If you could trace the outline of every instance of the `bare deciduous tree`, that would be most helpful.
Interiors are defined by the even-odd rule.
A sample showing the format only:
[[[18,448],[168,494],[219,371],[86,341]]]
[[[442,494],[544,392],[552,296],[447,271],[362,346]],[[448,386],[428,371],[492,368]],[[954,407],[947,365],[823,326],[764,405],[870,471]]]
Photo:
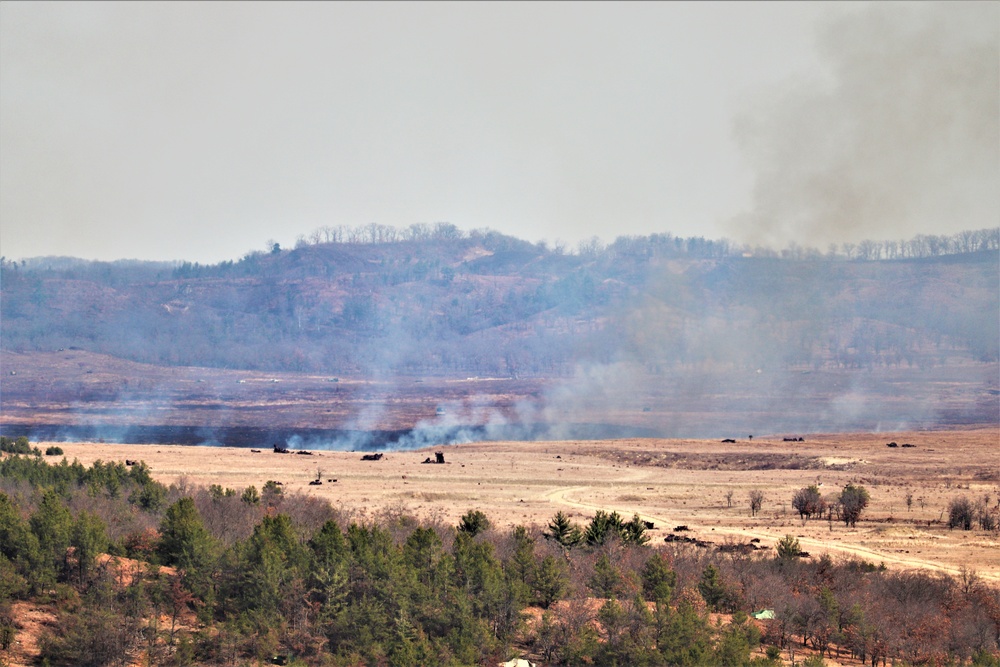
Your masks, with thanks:
[[[751,515],[755,517],[757,512],[761,509],[764,499],[764,495],[762,491],[758,489],[754,489],[749,492],[748,500],[751,511]]]

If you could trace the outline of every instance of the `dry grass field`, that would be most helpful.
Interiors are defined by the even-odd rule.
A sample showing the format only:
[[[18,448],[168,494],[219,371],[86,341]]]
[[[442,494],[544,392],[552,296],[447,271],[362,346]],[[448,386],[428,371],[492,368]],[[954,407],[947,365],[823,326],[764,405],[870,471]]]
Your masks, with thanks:
[[[634,439],[578,442],[497,442],[454,445],[427,450],[388,452],[381,461],[361,461],[362,453],[313,450],[312,455],[255,453],[243,448],[85,443],[59,443],[68,458],[84,462],[136,459],[146,461],[158,481],[239,489],[271,480],[282,481],[286,494],[308,494],[325,498],[355,519],[395,510],[454,523],[469,509],[481,509],[498,525],[545,524],[561,509],[581,524],[589,520],[597,509],[639,515],[655,524],[653,539],[657,544],[677,526],[686,524],[689,536],[720,544],[757,538],[768,548],[787,533],[798,537],[803,549],[815,555],[854,556],[892,568],[921,568],[957,574],[964,568],[975,570],[982,578],[1000,584],[1000,533],[947,529],[947,507],[952,498],[964,495],[974,500],[988,496],[992,508],[1000,501],[1000,427],[970,430],[812,435],[803,442],[784,442],[781,436],[760,436],[731,443],[703,440]],[[830,499],[848,482],[864,485],[872,495],[870,507],[854,529],[825,519],[802,521],[789,503],[795,490],[816,483]],[[759,488],[766,497],[758,516],[750,517],[748,493]],[[423,464],[436,450],[444,453],[446,464]],[[886,447],[892,441],[913,447]],[[319,477],[321,485],[308,484]]]

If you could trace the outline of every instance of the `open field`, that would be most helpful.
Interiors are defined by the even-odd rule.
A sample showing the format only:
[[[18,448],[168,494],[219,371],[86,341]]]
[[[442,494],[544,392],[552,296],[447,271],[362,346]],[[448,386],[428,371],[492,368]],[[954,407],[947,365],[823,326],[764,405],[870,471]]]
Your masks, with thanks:
[[[272,480],[283,482],[286,494],[302,493],[326,498],[356,518],[393,509],[454,523],[469,509],[482,509],[497,525],[546,524],[558,510],[566,511],[576,523],[588,521],[597,509],[616,510],[629,517],[634,511],[655,524],[654,544],[680,525],[689,526],[687,535],[719,544],[756,537],[767,547],[788,533],[799,537],[802,548],[813,554],[852,555],[890,567],[931,569],[956,574],[964,565],[994,583],[1000,582],[1000,533],[947,529],[947,502],[961,494],[975,500],[987,494],[993,507],[1000,497],[1000,427],[967,430],[813,435],[804,442],[783,442],[781,434],[728,443],[704,440],[625,439],[600,441],[498,442],[451,445],[428,450],[390,452],[380,461],[361,461],[361,452],[313,451],[312,455],[254,453],[244,448],[86,443],[59,443],[68,458],[83,462],[138,459],[150,465],[155,478],[167,484],[218,485],[238,489]],[[801,521],[789,503],[795,490],[816,483],[828,498],[849,482],[865,485],[873,497],[868,510],[855,529],[825,520]],[[760,514],[751,519],[747,499],[750,489],[761,489],[766,496]],[[441,465],[421,463],[442,451],[448,463]],[[914,447],[885,447],[891,441]],[[912,506],[907,508],[906,495],[912,493]],[[319,475],[323,485],[309,485]],[[726,500],[732,490],[732,507]]]
[[[650,373],[646,368],[605,366],[571,377],[467,377],[420,375],[380,378],[148,365],[81,350],[68,349],[57,352],[3,352],[0,400],[0,429],[5,434],[40,439],[134,442],[214,443],[260,448],[296,435],[316,441],[349,440],[352,435],[379,433],[370,445],[390,443],[411,430],[441,431],[466,425],[476,428],[488,423],[499,432],[492,439],[598,439],[614,437],[729,437],[733,434],[792,432],[797,433],[967,428],[982,424],[1000,424],[1000,364],[959,362],[925,368],[826,369],[767,370],[708,365]]]

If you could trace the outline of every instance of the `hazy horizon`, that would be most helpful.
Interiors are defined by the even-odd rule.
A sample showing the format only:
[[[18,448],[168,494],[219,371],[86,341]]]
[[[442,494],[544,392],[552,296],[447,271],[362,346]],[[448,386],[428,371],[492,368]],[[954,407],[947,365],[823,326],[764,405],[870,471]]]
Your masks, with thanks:
[[[495,4],[227,3],[223,4],[3,2],[0,9],[0,240],[8,259],[44,256],[216,262],[237,258],[274,240],[285,247],[322,226],[449,222],[464,230],[486,227],[530,241],[566,242],[665,232],[778,247],[906,238],[996,226],[1000,210],[1000,5],[983,3]]]

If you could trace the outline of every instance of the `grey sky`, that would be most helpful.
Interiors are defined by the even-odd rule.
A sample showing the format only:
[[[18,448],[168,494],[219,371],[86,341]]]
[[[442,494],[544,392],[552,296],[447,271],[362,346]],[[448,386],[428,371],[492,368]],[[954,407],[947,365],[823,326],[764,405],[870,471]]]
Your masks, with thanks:
[[[797,3],[301,3],[33,3],[0,2],[0,242],[5,256],[70,255],[89,258],[187,259],[202,262],[236,258],[272,238],[287,246],[319,226],[375,222],[403,227],[413,223],[447,221],[465,229],[489,227],[530,240],[566,240],[661,232],[783,244],[903,237],[996,225],[1000,213],[997,65],[1000,17],[996,2],[936,6]],[[901,75],[912,64],[952,58],[958,65],[934,73],[949,89],[920,128],[897,137],[898,114],[921,107],[937,85]],[[805,127],[802,118],[819,118],[833,133]],[[904,93],[871,94],[902,81]],[[913,44],[929,44],[929,51],[913,61]],[[872,192],[867,183],[885,183],[888,193]],[[862,184],[850,181],[860,160]],[[869,102],[884,112],[867,116]]]

